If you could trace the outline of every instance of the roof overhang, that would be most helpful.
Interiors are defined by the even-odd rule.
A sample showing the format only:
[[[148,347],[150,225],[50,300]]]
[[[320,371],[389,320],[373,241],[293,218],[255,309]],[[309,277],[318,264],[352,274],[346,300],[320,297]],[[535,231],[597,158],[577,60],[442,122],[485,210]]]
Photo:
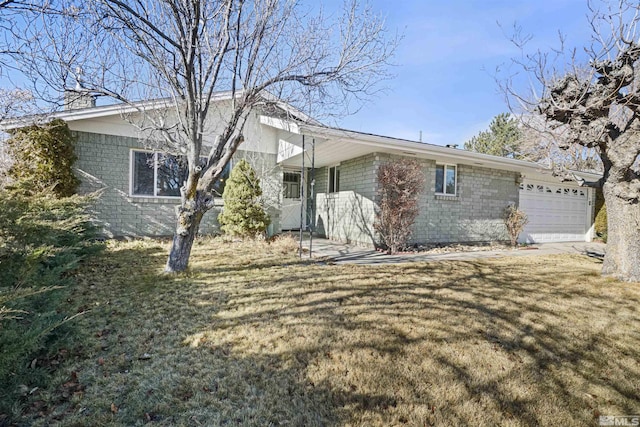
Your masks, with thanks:
[[[334,165],[347,160],[374,153],[388,153],[410,157],[431,159],[441,163],[462,164],[474,166],[519,172],[525,175],[551,175],[553,171],[536,163],[490,155],[425,143],[334,128],[305,124],[295,123],[285,120],[275,120],[262,115],[261,120],[263,124],[271,126],[293,135],[303,135],[307,137],[306,141],[314,143],[314,163],[316,167]],[[300,167],[302,159],[302,150],[289,150],[290,156],[282,159],[280,163],[284,166]],[[586,172],[576,172],[576,175],[588,180],[597,180],[602,175]],[[306,147],[307,165],[309,160],[311,144]],[[295,145],[300,138],[291,140]]]
[[[173,99],[167,98],[106,105],[72,110],[68,110],[6,119],[0,122],[0,129],[5,131],[27,126],[48,121],[55,119],[61,119],[67,122],[117,116],[121,117],[139,113],[175,108],[176,104]],[[212,98],[212,102],[222,101],[231,99],[232,91],[217,92]]]
[[[62,111],[5,119],[0,122],[0,129],[5,131],[49,121],[55,119],[61,119],[67,122],[104,118],[114,116],[124,117],[136,114],[143,114],[151,111],[176,109],[177,102],[171,98],[158,99],[106,105],[81,109]],[[284,114],[297,120],[301,120],[307,123],[320,124],[296,108],[279,100],[267,91],[263,91],[261,95],[265,103],[276,107]],[[234,96],[239,98],[243,93],[242,89],[234,92],[230,91],[220,91],[213,94],[211,99],[212,103],[231,100]],[[287,120],[291,123],[295,123],[295,120]]]

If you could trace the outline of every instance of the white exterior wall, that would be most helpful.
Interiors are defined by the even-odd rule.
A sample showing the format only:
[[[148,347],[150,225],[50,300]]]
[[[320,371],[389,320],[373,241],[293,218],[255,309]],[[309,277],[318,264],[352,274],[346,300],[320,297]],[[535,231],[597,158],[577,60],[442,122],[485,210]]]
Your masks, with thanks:
[[[144,140],[149,137],[148,133],[141,132],[137,126],[144,125],[142,116],[137,113],[128,115],[116,115],[79,120],[71,120],[67,122],[71,130],[92,133],[128,137]],[[246,141],[240,146],[240,150],[271,154],[278,154],[278,130],[271,127],[260,125],[257,113],[249,113],[243,132]],[[221,134],[224,128],[225,118],[231,114],[229,102],[221,101],[217,107],[212,109],[209,116],[209,124],[205,127],[204,140],[205,147],[211,147],[215,142],[217,135]],[[152,111],[148,113],[150,117],[160,117],[161,111]],[[175,123],[175,116],[171,118],[165,114],[163,118],[169,123]],[[209,153],[201,153],[205,155]]]

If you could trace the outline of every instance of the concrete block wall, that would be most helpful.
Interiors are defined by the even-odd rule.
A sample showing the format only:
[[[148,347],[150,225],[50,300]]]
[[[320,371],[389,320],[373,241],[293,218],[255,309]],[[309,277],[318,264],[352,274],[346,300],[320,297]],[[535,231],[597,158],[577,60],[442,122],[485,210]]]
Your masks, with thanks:
[[[170,236],[174,233],[176,216],[175,210],[179,203],[179,199],[163,197],[131,197],[130,192],[130,149],[144,148],[136,138],[75,131],[77,161],[75,166],[77,175],[81,181],[79,192],[85,194],[98,191],[100,195],[92,206],[92,210],[104,229],[105,234],[110,237],[127,236]],[[219,205],[205,214],[200,227],[200,234],[212,234],[220,232],[217,217],[222,208],[222,201],[220,198]],[[281,183],[281,171],[275,167],[275,154],[260,153],[263,163],[274,165],[265,176],[267,182],[275,181]],[[273,215],[273,227],[279,231],[278,205],[268,208]],[[250,162],[255,161],[255,156],[248,156]],[[244,153],[238,152],[236,157],[242,157]]]
[[[466,165],[457,165],[457,187],[455,196],[444,196],[435,194],[435,162],[430,162],[425,169],[426,181],[425,190],[420,201],[420,213],[414,225],[413,242],[483,242],[508,240],[508,235],[503,220],[504,208],[509,204],[517,204],[519,197],[518,185],[516,181],[518,173]]]
[[[373,225],[375,218],[375,199],[377,192],[377,156],[373,154],[340,163],[340,191],[336,193],[328,193],[328,168],[319,168],[316,172],[315,199],[316,197],[315,219],[316,231],[321,235],[337,240],[358,244],[373,245],[375,240]]]
[[[419,200],[419,213],[413,228],[411,243],[481,242],[509,240],[502,218],[504,208],[510,203],[518,203],[519,192],[516,180],[519,174],[495,169],[464,165],[457,165],[457,188],[455,196],[444,196],[435,194],[435,160],[416,159],[422,166],[425,177],[425,188]],[[373,245],[376,238],[373,229],[378,188],[377,181],[378,165],[401,157],[383,153],[377,153],[344,162],[340,166],[341,176],[339,193],[327,194],[327,168],[321,168],[317,174],[316,183],[317,200],[316,219],[318,233],[332,239],[368,245]]]

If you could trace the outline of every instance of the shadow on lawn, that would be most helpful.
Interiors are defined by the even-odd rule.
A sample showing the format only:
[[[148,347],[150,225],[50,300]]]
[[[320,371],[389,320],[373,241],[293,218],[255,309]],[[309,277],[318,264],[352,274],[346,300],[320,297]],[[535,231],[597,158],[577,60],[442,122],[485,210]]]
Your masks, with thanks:
[[[145,423],[160,425],[404,425],[597,425],[596,415],[633,414],[640,408],[640,330],[638,289],[600,279],[584,262],[561,262],[553,269],[554,258],[540,258],[539,265],[497,260],[369,267],[308,264],[249,254],[243,259],[223,259],[210,267],[213,255],[196,253],[191,273],[171,277],[161,274],[166,254],[164,247],[121,249],[88,267],[79,279],[84,297],[96,300],[90,315],[79,320],[89,335],[84,342],[86,359],[73,368],[84,388],[82,399],[61,405],[44,420],[81,425],[131,425]]]
[[[85,334],[82,339],[83,354],[67,368],[68,376],[60,379],[60,387],[46,395],[39,391],[31,397],[38,412],[27,413],[20,421],[26,425],[49,425],[61,422],[66,425],[227,425],[258,426],[283,424],[316,426],[333,425],[338,420],[331,401],[333,394],[320,384],[312,384],[304,378],[303,364],[296,360],[283,360],[280,356],[268,353],[246,354],[235,351],[233,345],[213,341],[204,335],[195,337],[198,343],[184,339],[193,332],[207,329],[218,315],[228,307],[234,291],[225,285],[231,274],[238,277],[251,268],[247,265],[223,265],[210,271],[198,270],[175,276],[162,274],[166,253],[160,245],[117,247],[101,260],[89,264],[78,277],[77,300],[91,301],[90,311],[77,322]],[[273,262],[257,260],[252,268],[258,272],[273,267]],[[74,393],[68,393],[69,376],[73,377]],[[206,275],[206,284],[199,287],[197,278]],[[219,285],[211,286],[212,278],[219,280]]]
[[[325,267],[312,266],[289,274],[284,268],[278,277],[261,283],[261,287],[236,291],[225,308],[230,314],[208,326],[212,338],[229,343],[238,354],[277,354],[281,360],[294,360],[298,370],[293,378],[306,378],[321,391],[322,401],[329,399],[339,419],[355,423],[484,424],[514,423],[518,425],[595,425],[599,414],[634,414],[640,406],[640,369],[635,361],[639,358],[640,338],[638,333],[637,292],[626,296],[614,290],[619,284],[605,281],[580,266],[547,271],[542,263],[535,274],[511,264],[476,262],[451,262],[382,268],[350,267],[336,275]]]

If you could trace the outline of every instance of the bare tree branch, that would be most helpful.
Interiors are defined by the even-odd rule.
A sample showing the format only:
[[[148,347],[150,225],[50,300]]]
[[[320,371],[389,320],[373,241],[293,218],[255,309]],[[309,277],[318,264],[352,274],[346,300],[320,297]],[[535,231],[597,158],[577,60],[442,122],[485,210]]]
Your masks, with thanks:
[[[608,243],[603,272],[625,280],[635,281],[640,280],[640,179],[638,172],[640,145],[640,36],[637,29],[640,22],[640,5],[635,1],[621,0],[617,2],[589,1],[591,15],[588,21],[593,33],[592,44],[584,50],[589,60],[578,60],[575,51],[558,50],[553,61],[547,53],[539,51],[514,60],[514,64],[531,77],[532,89],[526,94],[516,89],[517,72],[513,74],[501,85],[511,106],[520,105],[524,111],[523,116],[540,118],[532,124],[559,141],[558,147],[565,150],[573,150],[586,157],[584,149],[594,152],[601,158],[603,172],[602,179],[589,183],[577,174],[557,169],[554,174],[562,180],[573,180],[583,186],[602,187],[608,214]],[[565,59],[564,64],[556,59]]]
[[[379,82],[389,77],[387,68],[399,37],[387,34],[383,19],[358,0],[346,0],[343,15],[336,20],[325,17],[322,11],[313,14],[295,0],[176,0],[127,2],[123,0],[58,0],[57,7],[66,13],[54,14],[33,11],[23,39],[29,39],[25,53],[15,57],[21,71],[30,76],[35,96],[53,103],[62,91],[77,82],[90,93],[137,107],[137,112],[126,117],[143,132],[151,146],[187,156],[188,176],[181,189],[182,202],[178,215],[176,236],[167,269],[173,271],[186,268],[191,245],[202,216],[212,205],[214,187],[223,170],[243,140],[243,130],[251,110],[274,108],[285,114],[288,110],[278,107],[284,103],[297,108],[305,115],[343,115],[353,102],[360,104],[380,89]],[[140,107],[140,99],[166,99],[167,108],[150,110]],[[209,154],[205,166],[199,164],[204,149]],[[224,91],[229,96],[222,101],[215,96]],[[81,76],[74,70],[82,68]]]

